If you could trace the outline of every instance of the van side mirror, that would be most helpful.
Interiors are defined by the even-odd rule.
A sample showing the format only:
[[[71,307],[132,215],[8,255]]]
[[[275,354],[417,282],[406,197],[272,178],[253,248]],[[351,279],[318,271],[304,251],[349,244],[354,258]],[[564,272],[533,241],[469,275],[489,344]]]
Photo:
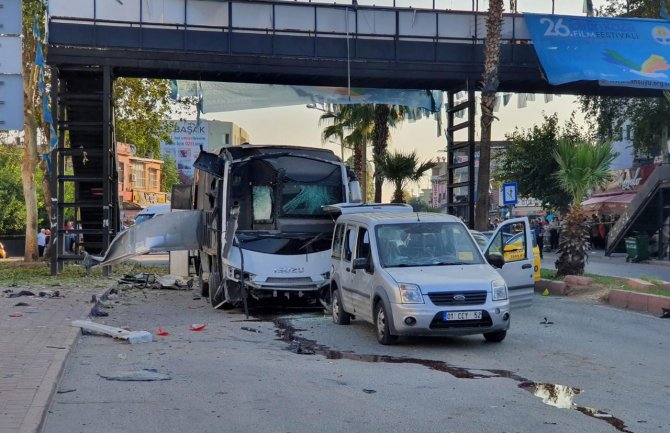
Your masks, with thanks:
[[[369,258],[365,257],[363,258],[357,258],[353,260],[352,267],[354,269],[361,269],[365,270],[369,269],[370,265],[370,263]]]
[[[497,268],[502,268],[505,262],[503,255],[499,253],[487,253],[485,256],[489,264]]]

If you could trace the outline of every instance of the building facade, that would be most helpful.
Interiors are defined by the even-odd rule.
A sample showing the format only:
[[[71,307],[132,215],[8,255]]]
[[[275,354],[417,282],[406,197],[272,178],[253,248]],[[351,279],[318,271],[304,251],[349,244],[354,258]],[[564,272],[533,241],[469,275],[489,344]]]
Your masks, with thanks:
[[[161,181],[163,161],[152,159],[135,157],[134,146],[124,143],[117,143],[117,164],[119,184],[119,197],[122,204],[122,209],[125,217],[133,217],[142,209],[149,206],[168,202],[167,192],[161,191]]]

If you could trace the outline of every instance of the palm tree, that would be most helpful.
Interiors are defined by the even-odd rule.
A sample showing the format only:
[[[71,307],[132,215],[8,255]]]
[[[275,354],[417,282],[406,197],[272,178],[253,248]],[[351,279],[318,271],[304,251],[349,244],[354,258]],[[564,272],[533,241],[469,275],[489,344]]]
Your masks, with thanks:
[[[394,184],[393,203],[404,203],[403,192],[404,187],[410,182],[418,182],[425,172],[435,167],[436,163],[430,160],[426,162],[420,163],[415,151],[407,154],[396,151],[392,153],[386,152],[375,157],[375,163],[377,174],[382,180],[388,181]]]
[[[406,107],[393,105],[381,104],[374,105],[374,126],[372,134],[373,159],[385,153],[387,149],[390,135],[390,128],[394,128],[396,124],[404,119],[406,112]],[[374,201],[378,203],[382,201],[382,189],[383,179],[375,174],[375,182]]]
[[[477,205],[474,220],[476,230],[487,230],[490,202],[489,192],[490,184],[490,157],[491,125],[494,119],[493,110],[496,92],[499,84],[498,71],[500,52],[501,33],[504,5],[502,0],[490,0],[487,16],[487,34],[485,44],[485,52],[484,71],[482,79],[481,112],[481,131],[479,169],[477,191]]]
[[[559,166],[555,176],[560,185],[572,198],[570,210],[561,226],[561,231],[559,249],[559,257],[556,262],[557,276],[572,275],[582,275],[589,250],[589,228],[585,216],[581,210],[581,202],[589,191],[596,187],[604,185],[610,178],[609,169],[617,154],[609,143],[594,144],[586,141],[573,141],[564,139],[559,141],[558,145],[553,155]]]
[[[367,198],[366,173],[364,161],[366,160],[366,149],[374,127],[374,106],[367,104],[346,104],[334,106],[333,112],[322,115],[320,121],[333,123],[325,128],[322,134],[322,138],[324,141],[332,137],[340,138],[346,147],[353,149],[354,155],[354,171],[357,177],[361,182],[362,196]]]

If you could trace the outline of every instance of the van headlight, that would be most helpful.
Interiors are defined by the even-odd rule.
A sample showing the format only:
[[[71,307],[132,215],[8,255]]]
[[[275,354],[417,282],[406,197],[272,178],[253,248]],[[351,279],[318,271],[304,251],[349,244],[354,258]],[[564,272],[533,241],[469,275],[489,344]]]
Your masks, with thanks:
[[[508,292],[506,284],[504,280],[500,279],[499,280],[495,280],[491,282],[492,290],[492,299],[495,301],[508,299]]]
[[[422,304],[424,303],[422,294],[418,285],[405,283],[399,283],[399,287],[400,293],[401,303],[410,304]]]

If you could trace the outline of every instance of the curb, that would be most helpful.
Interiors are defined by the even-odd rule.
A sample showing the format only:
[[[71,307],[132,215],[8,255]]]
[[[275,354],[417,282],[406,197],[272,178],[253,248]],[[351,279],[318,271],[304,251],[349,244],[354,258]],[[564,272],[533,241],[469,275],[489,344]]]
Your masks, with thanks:
[[[67,340],[65,344],[66,349],[58,352],[54,358],[54,362],[50,364],[37,392],[19,429],[19,433],[37,433],[43,431],[47,417],[47,413],[53,397],[60,383],[65,365],[68,359],[72,349],[81,333],[81,328],[71,327],[68,333]],[[112,288],[108,288],[99,296],[96,295],[96,299],[101,299],[106,300]],[[92,313],[93,309],[97,306],[98,302],[95,302],[86,315],[88,318]]]
[[[670,310],[670,297],[661,296],[652,294],[616,289],[610,289],[606,299],[607,303],[612,306],[651,314],[657,316],[664,314],[664,310]],[[535,292],[541,294],[546,290],[552,296],[569,296],[569,286],[563,281],[541,279],[535,282]]]

